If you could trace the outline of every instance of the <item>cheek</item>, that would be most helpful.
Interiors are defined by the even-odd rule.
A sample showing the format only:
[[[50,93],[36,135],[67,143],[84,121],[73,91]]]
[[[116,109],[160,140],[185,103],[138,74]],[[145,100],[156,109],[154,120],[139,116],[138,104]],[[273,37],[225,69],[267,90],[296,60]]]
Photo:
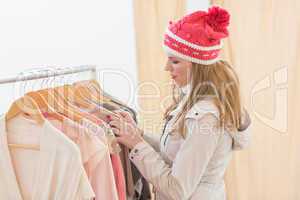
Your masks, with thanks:
[[[188,76],[188,71],[186,66],[182,65],[178,65],[174,67],[174,73],[182,79],[186,79]]]

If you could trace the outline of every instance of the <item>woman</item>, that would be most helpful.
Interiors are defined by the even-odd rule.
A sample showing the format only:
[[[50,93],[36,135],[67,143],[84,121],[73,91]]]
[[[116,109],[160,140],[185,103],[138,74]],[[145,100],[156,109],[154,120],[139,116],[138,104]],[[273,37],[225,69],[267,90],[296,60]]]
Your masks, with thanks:
[[[249,132],[245,131],[251,122],[247,113],[242,107],[240,97],[239,82],[233,68],[226,62],[218,58],[221,47],[221,39],[228,36],[229,14],[225,9],[213,5],[208,11],[198,11],[186,16],[174,23],[170,23],[165,35],[164,46],[168,56],[168,60],[165,70],[169,71],[175,83],[181,90],[181,94],[167,110],[165,114],[166,124],[162,136],[146,133],[138,128],[128,113],[120,111],[118,117],[111,117],[110,125],[118,136],[117,141],[131,148],[130,158],[143,175],[155,187],[156,199],[163,200],[224,200],[226,196],[223,178],[225,170],[228,165],[233,150],[243,148],[249,144]]]

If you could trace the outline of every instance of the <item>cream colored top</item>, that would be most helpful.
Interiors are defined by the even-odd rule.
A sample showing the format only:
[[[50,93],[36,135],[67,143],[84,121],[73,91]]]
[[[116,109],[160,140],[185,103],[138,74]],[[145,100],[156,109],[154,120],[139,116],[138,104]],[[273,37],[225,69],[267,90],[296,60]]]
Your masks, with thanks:
[[[182,103],[173,111],[170,114],[173,118],[168,122],[163,135],[146,133],[143,138],[148,142],[142,142],[136,145],[130,154],[130,158],[140,171],[145,178],[154,186],[156,193],[156,199],[161,200],[222,200],[226,199],[225,188],[223,177],[231,157],[233,150],[242,149],[249,145],[250,133],[248,129],[244,132],[230,133],[217,127],[217,123],[219,119],[219,114],[215,105],[209,100],[197,102],[189,111],[185,118],[188,132],[186,139],[182,138],[179,132],[173,131],[171,133],[171,129],[174,117],[180,111]]]
[[[95,194],[95,200],[118,200],[118,196],[113,169],[107,144],[106,143],[105,133],[103,128],[87,120],[83,119],[81,123],[76,123],[71,120],[67,118],[62,122],[52,119],[48,119],[52,125],[60,130],[78,146],[80,150],[83,164],[86,173],[88,177],[92,187]]]
[[[47,200],[51,199],[62,200],[70,199],[75,200],[82,200],[94,198],[94,194],[83,167],[80,152],[76,145],[56,128],[46,121],[41,125],[36,124],[34,121],[27,119],[20,115],[9,121],[7,127],[3,116],[0,120],[0,199],[15,200]],[[13,148],[9,149],[8,143],[27,144],[39,144],[40,151]]]

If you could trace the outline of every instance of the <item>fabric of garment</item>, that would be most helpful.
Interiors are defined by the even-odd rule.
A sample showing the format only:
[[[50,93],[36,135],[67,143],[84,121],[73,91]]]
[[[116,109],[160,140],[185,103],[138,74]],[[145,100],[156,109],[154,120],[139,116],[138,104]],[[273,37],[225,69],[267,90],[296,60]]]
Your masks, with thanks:
[[[187,130],[187,135],[184,139],[179,132],[173,129],[175,116],[181,111],[184,100],[181,101],[177,108],[170,113],[170,119],[166,125],[163,135],[145,133],[144,138],[146,142],[141,142],[134,147],[130,154],[130,158],[142,174],[149,182],[153,184],[155,191],[155,198],[158,200],[181,200],[186,199],[197,200],[201,199],[210,200],[226,200],[225,187],[223,177],[231,157],[233,150],[242,149],[249,145],[250,133],[248,129],[242,132],[233,133],[218,127],[219,113],[212,100],[206,99],[198,102],[189,110],[185,118]]]
[[[129,160],[128,161],[128,156],[130,151],[127,147],[120,145],[123,151],[119,152],[119,153],[122,164],[124,170],[124,174],[126,183],[127,198],[131,200],[146,200],[151,199],[151,193],[149,185],[145,178],[143,178],[141,174],[134,164]],[[89,112],[96,116],[100,117],[99,118],[103,117],[103,115],[101,115],[101,111],[102,107],[111,111],[114,111],[120,109],[120,108],[131,113],[132,116],[136,123],[137,123],[137,119],[135,111],[129,107],[119,103],[120,102],[113,102],[119,105],[121,107],[114,106],[110,104],[106,103],[101,104],[97,104],[99,107],[95,109],[91,110],[89,110]]]
[[[96,178],[92,175],[91,181],[92,185],[96,188],[96,200],[107,200],[105,199],[113,200],[117,200],[119,199],[118,190],[116,186],[117,184],[115,180],[114,170],[113,167],[110,156],[110,152],[109,151],[107,147],[104,153],[103,159],[99,162],[98,163],[94,171],[96,174]],[[103,128],[100,126],[91,122],[88,120],[83,120],[80,124],[84,127],[88,129],[90,133],[91,134],[96,137],[103,143],[107,146],[108,146],[108,142],[106,137],[106,133],[103,132]]]
[[[26,118],[22,115],[19,115],[9,121],[6,127],[6,121],[4,116],[0,120],[0,199],[23,200],[45,200],[54,199],[61,200],[70,199],[79,200],[92,199],[95,195],[89,182],[83,166],[80,152],[75,143],[54,127],[46,120],[42,125],[38,124],[33,120]],[[40,151],[20,148],[9,148],[8,143],[22,144],[39,145]]]
[[[98,126],[103,128],[104,130],[105,128],[105,134],[106,140],[105,140],[108,145],[109,151],[112,154],[120,153],[121,149],[119,144],[114,142],[115,140],[115,136],[113,132],[107,123],[108,121],[108,120],[105,115],[101,112],[101,106],[99,106],[95,104],[96,108],[94,106],[93,109],[81,108],[77,108],[79,109],[87,116],[94,117],[92,118],[96,117],[96,119],[100,122],[95,124],[99,125]]]
[[[126,200],[126,185],[125,181],[124,172],[120,158],[121,157],[117,154],[111,154],[110,156],[111,158],[113,169],[115,177],[117,190],[118,192],[119,200]]]
[[[111,154],[110,158],[111,160],[114,177],[115,181],[115,185],[117,190],[119,199],[122,200],[126,199],[126,184],[124,175],[124,171],[122,165],[119,155],[119,150],[118,153],[112,154]],[[98,117],[99,114],[101,110],[100,109],[96,109],[92,111],[90,111],[94,116]],[[102,138],[105,142],[108,139],[104,139],[103,134],[102,133]]]
[[[115,185],[113,170],[111,163],[109,159],[108,148],[106,144],[101,140],[99,139],[98,135],[105,135],[104,130],[100,127],[87,120],[83,120],[86,121],[81,123],[76,123],[71,120],[67,118],[62,122],[52,119],[47,118],[54,126],[60,130],[73,141],[77,144],[80,150],[82,156],[83,162],[84,167],[90,182],[95,193],[95,200],[104,200],[109,199],[116,200],[118,194]],[[98,128],[91,128],[96,127]]]
[[[99,193],[96,193],[96,200],[118,200],[119,198],[118,189],[117,191],[116,183],[114,177],[113,167],[111,161],[110,157],[110,153],[107,151],[106,150],[104,159],[98,164],[95,170],[97,172],[105,171],[109,173],[101,173],[102,177],[101,178],[103,179],[92,179],[92,185],[94,185],[99,188],[101,188],[102,191],[105,191],[105,193],[102,193],[99,189]]]
[[[129,155],[129,149],[123,145],[120,145],[121,149],[121,152],[119,153],[122,164],[124,171],[125,180],[126,184],[127,197],[132,199],[134,197],[135,193],[134,182],[132,174],[131,161],[128,159]]]

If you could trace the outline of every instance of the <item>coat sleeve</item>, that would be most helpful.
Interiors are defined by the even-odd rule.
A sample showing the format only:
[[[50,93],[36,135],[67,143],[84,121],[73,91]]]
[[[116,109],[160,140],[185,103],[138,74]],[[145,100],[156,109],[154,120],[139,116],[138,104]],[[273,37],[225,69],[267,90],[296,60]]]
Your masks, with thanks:
[[[143,136],[143,138],[147,143],[151,145],[153,149],[157,152],[160,152],[160,140],[161,134],[157,134],[149,133],[145,132]]]
[[[217,146],[220,134],[218,134],[216,129],[217,119],[214,115],[209,113],[199,118],[193,118],[186,121],[188,128],[188,133],[186,138],[179,150],[173,163],[172,167],[166,164],[159,154],[146,142],[142,142],[136,145],[130,154],[130,158],[137,167],[143,176],[160,192],[170,199],[175,200],[189,199],[192,195],[200,181],[207,166]],[[187,170],[187,163],[189,163],[189,167]]]
[[[233,144],[232,149],[235,150],[242,150],[250,146],[251,132],[251,127],[248,127],[248,128],[242,131],[239,131],[235,133],[231,134],[233,139]]]

